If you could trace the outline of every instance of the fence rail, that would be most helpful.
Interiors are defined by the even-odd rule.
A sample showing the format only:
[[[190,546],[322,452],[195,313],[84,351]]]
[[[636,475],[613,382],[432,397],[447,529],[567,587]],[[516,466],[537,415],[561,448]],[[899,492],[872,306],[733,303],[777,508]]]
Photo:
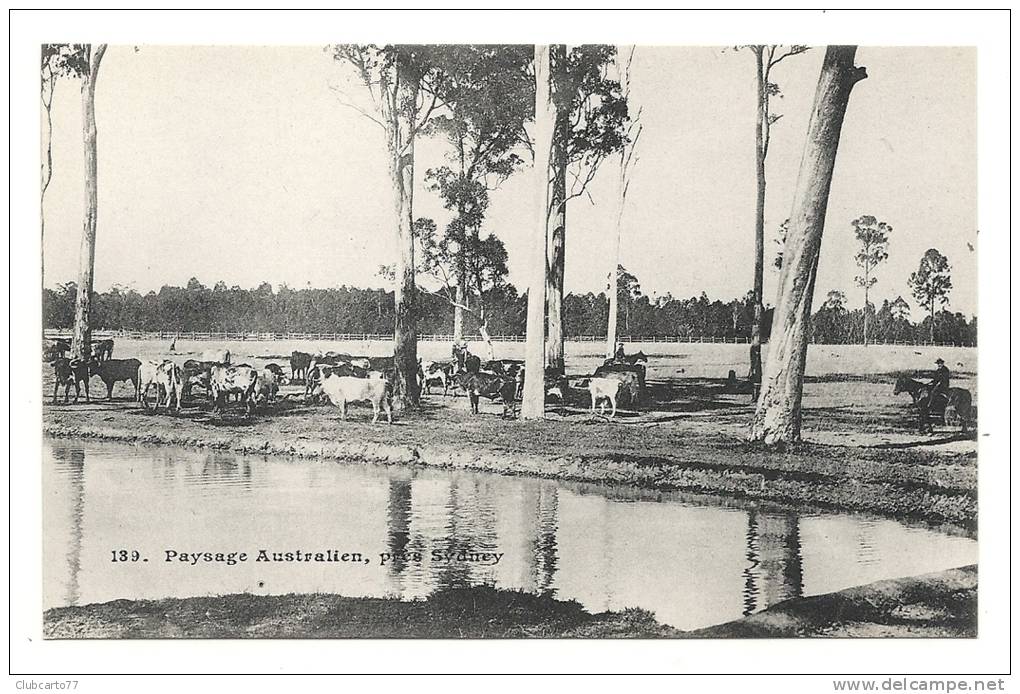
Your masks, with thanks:
[[[146,340],[216,341],[326,341],[330,342],[373,341],[392,341],[392,334],[265,332],[132,331],[121,331],[97,330],[93,332],[93,339],[115,338]],[[617,341],[629,344],[750,344],[749,338],[743,337],[681,336],[620,336]],[[957,347],[971,347],[974,345],[948,342],[914,341],[870,341],[873,345]],[[605,343],[606,336],[580,335],[567,337],[565,341],[573,343]],[[427,334],[418,336],[420,342],[453,342],[452,334]],[[493,342],[526,342],[526,337],[521,335],[492,335]],[[65,331],[49,329],[43,332],[47,338],[70,338]],[[815,343],[811,344],[861,344],[857,343]]]

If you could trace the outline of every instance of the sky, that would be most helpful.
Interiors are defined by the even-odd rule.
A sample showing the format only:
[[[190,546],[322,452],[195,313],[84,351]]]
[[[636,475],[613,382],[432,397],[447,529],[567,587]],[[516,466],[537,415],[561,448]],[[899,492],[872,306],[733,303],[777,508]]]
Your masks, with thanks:
[[[395,246],[383,134],[378,125],[340,102],[338,90],[354,101],[364,97],[345,69],[320,47],[182,47],[111,46],[103,59],[96,94],[99,164],[99,201],[95,285],[100,292],[116,284],[144,292],[197,277],[201,282],[254,287],[264,281],[293,287],[386,286],[377,269],[393,261]],[[843,128],[829,202],[816,287],[816,308],[832,288],[846,292],[850,306],[863,305],[863,290],[855,285],[853,219],[868,213],[892,225],[888,261],[878,268],[871,301],[903,295],[922,319],[906,282],[926,249],[937,248],[950,259],[953,283],[949,309],[971,315],[976,311],[977,257],[976,60],[973,48],[859,48],[856,63],[867,68],[869,77],[854,87]],[[637,276],[646,294],[729,299],[744,295],[752,284],[754,238],[754,60],[750,52],[708,47],[637,47],[632,76],[632,109],[642,107],[640,139],[623,221],[622,265]],[[53,179],[46,196],[45,285],[51,287],[77,278],[83,207],[81,109],[77,82],[60,81],[53,105]],[[782,90],[767,163],[765,302],[774,304],[778,272],[771,269],[777,227],[788,216],[824,47],[784,60],[772,73]],[[604,291],[612,232],[616,159],[605,162],[586,197],[572,200],[567,212],[566,291]],[[484,230],[502,238],[510,255],[510,280],[523,290],[532,236],[533,172],[529,165],[494,192]],[[444,164],[444,143],[430,139],[416,144],[414,214],[446,223],[447,213],[422,183],[426,169]]]

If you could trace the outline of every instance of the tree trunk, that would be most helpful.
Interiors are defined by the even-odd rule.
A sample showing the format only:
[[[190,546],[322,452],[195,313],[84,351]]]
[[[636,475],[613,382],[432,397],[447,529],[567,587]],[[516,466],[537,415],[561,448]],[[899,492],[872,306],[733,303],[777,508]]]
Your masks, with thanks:
[[[934,329],[935,325],[934,321],[935,309],[935,299],[933,298],[930,304],[930,342],[934,345]]]
[[[467,295],[467,262],[465,244],[462,240],[457,251],[456,263],[457,267],[456,273],[457,285],[455,295],[453,340],[456,345],[464,341],[464,312],[463,307],[466,303]],[[460,167],[460,176],[462,180],[466,177],[464,143],[463,138],[459,138],[457,142]],[[459,219],[464,221],[465,213],[463,204],[458,204],[457,214]]]
[[[397,241],[395,300],[394,359],[395,372],[394,403],[397,410],[418,406],[419,386],[417,379],[417,302],[414,264],[413,201],[414,129],[415,105],[418,93],[418,83],[402,58],[398,58],[395,79],[396,106],[390,114],[389,131],[390,170]]]
[[[464,333],[463,325],[464,321],[463,318],[464,314],[463,309],[466,299],[466,290],[465,273],[462,262],[458,259],[458,267],[457,286],[455,292],[454,321],[453,332],[453,340],[456,345],[462,342]]]
[[[487,358],[490,361],[495,360],[494,346],[493,345],[491,336],[488,330],[486,322],[483,316],[480,321],[479,330],[481,336],[486,346]]]
[[[800,439],[802,390],[810,324],[811,306],[830,187],[841,129],[850,94],[854,84],[867,76],[865,69],[853,66],[856,46],[828,46],[818,84],[796,186],[789,230],[784,249],[784,260],[780,281],[780,291],[775,312],[770,351],[765,369],[763,389],[756,408],[751,439],[769,444],[793,443]]]
[[[868,337],[869,317],[868,313],[869,307],[869,291],[868,284],[869,274],[867,270],[865,272],[865,285],[864,289],[865,293],[865,300],[863,318],[863,343],[864,347],[868,347]]]
[[[551,198],[548,249],[548,272],[546,288],[547,322],[548,333],[546,339],[546,366],[561,372],[564,368],[563,304],[564,293],[566,205],[566,183],[568,122],[567,113],[558,113],[553,137]],[[553,46],[553,63],[558,59],[560,46]]]
[[[617,339],[619,303],[618,288],[618,272],[622,233],[622,221],[627,187],[626,152],[621,150],[616,196],[616,209],[614,235],[610,259],[611,263],[608,279],[608,298],[609,302],[606,348],[605,355],[607,359],[615,356]]]
[[[534,164],[535,226],[533,232],[534,246],[530,265],[528,299],[526,357],[525,364],[526,373],[521,412],[522,419],[540,419],[544,417],[545,401],[544,374],[545,352],[545,302],[547,253],[547,231],[549,222],[550,164],[556,116],[556,107],[551,96],[550,48],[546,45],[535,45],[535,77],[536,83]]]
[[[82,104],[85,177],[85,209],[80,249],[79,274],[71,354],[74,359],[87,360],[91,354],[91,335],[90,320],[93,285],[98,206],[97,199],[98,166],[97,161],[97,130],[95,118],[95,89],[100,63],[106,49],[106,44],[101,44],[89,51],[88,72],[82,76],[81,92]]]
[[[766,188],[765,163],[764,121],[767,116],[765,112],[765,90],[762,51],[755,51],[757,66],[757,113],[755,134],[756,144],[756,183],[755,256],[753,282],[753,317],[751,335],[749,380],[752,385],[752,398],[756,401],[759,397],[762,378],[761,335],[762,321],[764,313],[763,299],[764,251],[764,223]]]

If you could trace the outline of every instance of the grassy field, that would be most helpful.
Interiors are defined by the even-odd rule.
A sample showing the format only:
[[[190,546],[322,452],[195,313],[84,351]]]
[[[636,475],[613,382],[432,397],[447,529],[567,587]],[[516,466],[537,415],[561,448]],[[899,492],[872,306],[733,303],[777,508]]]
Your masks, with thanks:
[[[898,371],[934,370],[934,360],[941,356],[954,374],[972,378],[977,373],[977,349],[965,347],[826,345],[813,345],[809,348],[806,375],[816,377],[848,374],[860,376]],[[313,353],[331,350],[355,355],[380,356],[392,354],[392,343],[379,341],[332,342],[328,341],[177,341],[175,353],[169,351],[170,341],[116,339],[114,357],[147,359],[156,358],[194,358],[204,350],[230,349],[234,361],[260,364],[272,361],[285,365],[292,351],[297,350]],[[628,353],[640,350],[649,356],[648,375],[649,379],[688,378],[724,378],[732,368],[742,378],[748,370],[748,344],[673,343],[629,343],[626,347]],[[588,374],[603,361],[603,344],[568,342],[565,347],[568,373]],[[424,360],[450,359],[450,343],[420,342],[418,352]],[[495,358],[524,358],[524,342],[499,342],[494,344]],[[469,342],[471,353],[486,355],[484,342]],[[767,356],[769,345],[765,345],[762,352]]]
[[[767,452],[746,442],[752,411],[747,387],[730,388],[723,377],[730,368],[741,371],[747,345],[669,345],[648,346],[650,403],[640,411],[623,410],[613,421],[589,415],[586,392],[578,392],[568,406],[550,405],[545,421],[504,420],[499,404],[484,403],[481,415],[470,415],[466,397],[426,397],[420,410],[400,414],[393,425],[371,425],[368,406],[354,407],[344,423],[335,408],[303,403],[300,386],[284,386],[281,401],[250,419],[237,409],[212,414],[207,400],[200,398],[176,414],[148,414],[131,401],[130,387],[118,384],[113,402],[45,405],[43,423],[47,435],[96,438],[343,460],[470,469],[562,479],[731,495],[807,507],[824,507],[867,511],[955,526],[975,534],[977,469],[975,437],[944,429],[935,436],[918,436],[908,397],[892,395],[893,370],[910,365],[927,370],[938,353],[954,368],[957,385],[974,387],[974,349],[811,346],[804,402],[804,444],[784,453]],[[259,342],[179,344],[172,355],[165,344],[117,342],[114,357],[172,357],[181,362],[207,348],[230,348],[235,363],[282,363],[292,348],[343,350],[354,354],[384,355],[385,344],[298,344]],[[592,345],[570,344],[567,373],[586,374],[600,361]],[[442,357],[447,345],[424,343],[423,357]],[[498,345],[497,356],[514,356],[522,344]],[[51,394],[52,375],[43,366],[43,392]],[[94,393],[104,398],[105,388],[93,378]]]

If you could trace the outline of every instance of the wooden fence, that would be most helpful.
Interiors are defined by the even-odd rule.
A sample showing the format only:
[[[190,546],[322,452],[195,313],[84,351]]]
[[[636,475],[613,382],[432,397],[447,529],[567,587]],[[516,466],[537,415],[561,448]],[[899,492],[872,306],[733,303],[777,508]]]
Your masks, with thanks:
[[[217,341],[299,341],[341,342],[392,341],[392,334],[246,332],[150,331],[112,331],[98,330],[93,332],[93,339],[115,338],[144,340]],[[705,336],[619,336],[618,341],[627,344],[749,344],[749,338],[743,337],[728,338]],[[872,345],[921,346],[954,347],[969,347],[974,345],[947,342],[881,341],[871,341]],[[565,341],[573,343],[605,343],[605,336],[580,335],[567,337]],[[418,336],[421,342],[451,343],[454,337],[449,334],[429,334]],[[524,335],[492,335],[492,341],[503,343],[526,342]],[[45,330],[46,338],[69,338],[68,333],[58,330]]]

